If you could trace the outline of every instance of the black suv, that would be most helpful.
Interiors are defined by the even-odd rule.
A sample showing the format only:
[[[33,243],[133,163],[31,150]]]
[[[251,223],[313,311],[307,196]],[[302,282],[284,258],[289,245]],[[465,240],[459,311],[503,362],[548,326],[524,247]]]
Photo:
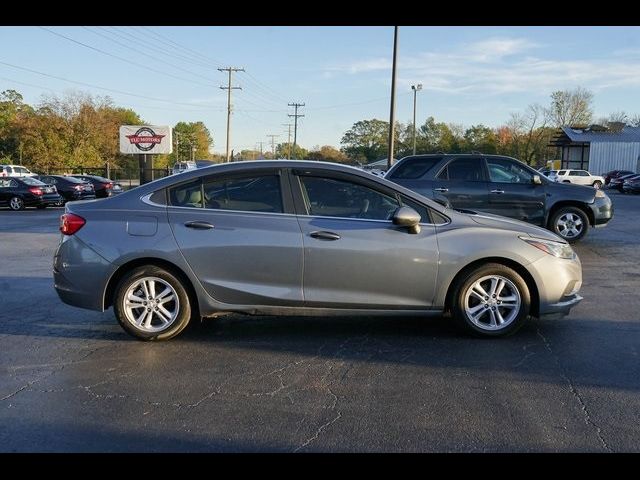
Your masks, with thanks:
[[[553,182],[532,168],[513,158],[494,155],[460,154],[431,154],[405,157],[398,161],[386,174],[385,178],[456,209],[479,211],[509,217],[545,227],[571,242],[577,241],[585,235],[589,226],[600,226],[606,224],[613,216],[613,207],[610,199],[604,192],[591,187]]]

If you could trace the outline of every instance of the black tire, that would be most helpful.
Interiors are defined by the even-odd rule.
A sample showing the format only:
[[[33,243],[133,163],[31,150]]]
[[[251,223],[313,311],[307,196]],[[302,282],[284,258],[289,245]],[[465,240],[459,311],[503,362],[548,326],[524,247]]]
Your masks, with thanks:
[[[125,274],[116,287],[114,303],[114,312],[117,319],[124,330],[135,338],[145,341],[158,341],[167,340],[176,336],[186,328],[192,316],[192,312],[190,298],[181,281],[172,272],[153,265],[147,265],[136,268]],[[156,332],[146,331],[136,326],[127,319],[124,303],[124,297],[128,289],[144,277],[156,277],[170,285],[176,293],[179,303],[173,305],[177,310],[176,319],[166,328]]]
[[[483,338],[494,338],[512,335],[524,325],[528,319],[531,305],[530,291],[524,279],[514,270],[504,265],[495,263],[489,263],[463,273],[458,278],[453,288],[452,301],[452,316],[455,326],[464,333]],[[504,286],[509,291],[515,287],[520,298],[520,305],[516,313],[509,319],[511,310],[497,305],[493,307],[487,307],[486,314],[481,314],[481,321],[474,323],[465,309],[465,304],[467,300],[467,293],[477,281],[489,276],[497,276],[507,279],[512,284]],[[489,329],[490,325],[482,328],[476,324],[490,323],[490,310],[496,310],[507,315],[505,326]],[[478,302],[477,306],[482,304],[477,299],[473,299]],[[472,301],[472,294],[468,300]]]
[[[581,208],[569,206],[561,208],[552,215],[549,224],[549,229],[570,243],[574,243],[582,239],[586,234],[589,228],[589,220],[587,215]],[[559,223],[563,220],[562,216],[577,216],[580,218],[581,224],[575,226],[580,229],[578,234],[573,233],[570,229],[561,227],[563,226]]]
[[[18,211],[23,210],[25,209],[25,205],[24,201],[21,197],[15,196],[10,199],[9,204],[9,208],[14,211]]]

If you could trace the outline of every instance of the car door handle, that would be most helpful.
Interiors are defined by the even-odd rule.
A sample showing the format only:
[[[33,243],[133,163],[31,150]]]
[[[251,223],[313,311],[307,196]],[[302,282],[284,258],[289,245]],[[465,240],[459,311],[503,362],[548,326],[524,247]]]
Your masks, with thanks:
[[[186,222],[184,225],[188,228],[198,229],[200,230],[213,229],[214,227],[215,226],[207,222],[197,221],[189,221],[191,222]]]
[[[434,190],[438,192],[447,192],[450,190],[447,188],[439,187],[441,188],[435,188]]]
[[[504,190],[496,189],[495,190],[491,190],[490,194],[491,193],[498,194],[502,194],[506,192]]]
[[[315,231],[311,233],[310,232],[310,236],[317,239],[322,240],[337,240],[341,238],[338,234],[332,232],[324,231]]]

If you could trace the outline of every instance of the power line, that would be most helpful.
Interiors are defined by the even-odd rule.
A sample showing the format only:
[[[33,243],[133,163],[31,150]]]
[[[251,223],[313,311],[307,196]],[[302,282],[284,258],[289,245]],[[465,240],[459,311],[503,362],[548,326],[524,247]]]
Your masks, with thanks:
[[[280,136],[281,135],[270,134],[266,135],[266,136],[271,138],[272,154],[272,159],[276,158],[275,157],[275,145],[274,140],[275,138]]]
[[[122,57],[110,53],[103,50],[73,39],[64,35],[53,31],[44,27],[40,26],[38,27],[50,33],[87,48],[129,64],[133,65],[144,70],[148,70],[176,79],[189,82],[200,85],[207,86],[212,86],[209,84],[205,84],[201,82],[178,76],[150,67],[141,65]]]
[[[284,126],[288,127],[288,131],[287,150],[287,159],[290,160],[291,158],[291,127],[294,126],[290,123],[286,123],[288,124],[281,124]]]
[[[85,82],[78,81],[42,72],[32,69],[11,64],[6,62],[0,61],[0,64],[39,75],[63,81],[88,87],[120,94],[140,98],[172,104],[194,107],[203,106],[197,104],[181,102],[176,102],[160,98],[137,94],[115,89],[108,88]]]
[[[199,74],[191,71],[162,59],[145,52],[144,56],[156,60],[172,67],[178,70],[195,76],[206,80],[210,80],[210,78],[204,75]],[[91,33],[92,33],[108,40],[129,49],[131,46],[123,43],[108,36],[104,34],[90,29],[86,27],[81,27],[83,28]]]
[[[294,126],[295,124],[294,131],[294,146],[293,151],[294,149],[294,156],[296,152],[297,138],[297,132],[298,118],[300,117],[304,117],[305,115],[296,113],[298,112],[298,108],[306,105],[303,103],[288,103],[288,106],[292,106],[296,109],[294,114],[288,114],[289,117],[294,117]]]
[[[230,67],[225,68],[218,68],[218,70],[222,72],[227,71],[228,73],[228,82],[227,86],[220,86],[220,89],[226,90],[228,91],[227,114],[226,148],[226,162],[230,161],[229,149],[230,145],[230,120],[232,108],[231,105],[231,94],[232,90],[237,89],[242,89],[241,87],[232,85],[232,72],[244,71],[244,68]]]

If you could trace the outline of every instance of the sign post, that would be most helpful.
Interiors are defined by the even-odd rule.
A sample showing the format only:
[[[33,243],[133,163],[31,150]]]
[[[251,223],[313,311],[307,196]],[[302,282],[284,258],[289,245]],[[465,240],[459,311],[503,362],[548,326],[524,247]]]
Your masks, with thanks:
[[[120,127],[120,152],[124,154],[132,154],[137,155],[140,175],[140,185],[147,183],[154,179],[153,162],[153,155],[160,154],[169,154],[173,152],[172,128],[168,126],[149,126],[145,125],[141,126],[124,125]]]

